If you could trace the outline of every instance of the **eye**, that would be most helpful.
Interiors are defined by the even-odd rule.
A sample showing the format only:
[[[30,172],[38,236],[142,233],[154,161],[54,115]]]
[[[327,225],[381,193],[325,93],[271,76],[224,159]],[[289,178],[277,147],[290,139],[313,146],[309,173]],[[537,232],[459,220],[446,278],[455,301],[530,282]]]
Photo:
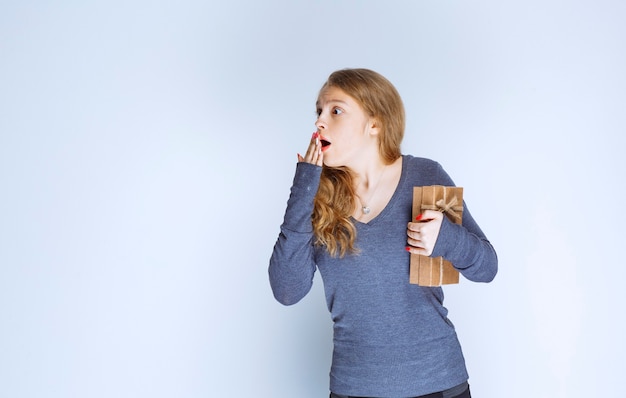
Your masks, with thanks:
[[[343,113],[343,110],[342,109],[338,107],[334,107],[332,110],[332,113],[336,115],[339,115]]]

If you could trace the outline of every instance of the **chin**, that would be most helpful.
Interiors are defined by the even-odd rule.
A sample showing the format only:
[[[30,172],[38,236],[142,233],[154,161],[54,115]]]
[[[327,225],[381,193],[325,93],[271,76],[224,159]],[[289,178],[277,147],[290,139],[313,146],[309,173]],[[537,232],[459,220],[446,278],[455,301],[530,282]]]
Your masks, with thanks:
[[[323,162],[323,164],[324,166],[334,168],[344,166],[344,165],[337,162],[334,162],[331,160],[324,159]]]

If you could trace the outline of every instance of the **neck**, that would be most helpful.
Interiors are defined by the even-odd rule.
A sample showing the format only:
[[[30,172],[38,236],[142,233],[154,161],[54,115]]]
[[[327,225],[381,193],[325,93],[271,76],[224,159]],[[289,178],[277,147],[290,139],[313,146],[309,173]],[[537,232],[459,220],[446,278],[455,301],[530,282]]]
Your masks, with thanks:
[[[376,187],[376,186],[386,174],[385,170],[397,164],[401,157],[397,159],[389,164],[385,163],[382,158],[377,157],[374,159],[366,160],[357,165],[353,165],[349,167],[354,174],[355,175],[354,184],[357,193],[366,193],[370,190]]]
[[[357,178],[355,187],[357,196],[359,200],[362,212],[366,215],[370,212],[370,207],[375,197],[376,193],[384,178],[384,174],[388,167],[389,166],[380,161],[366,165],[361,172],[357,172]]]
[[[357,159],[350,164],[348,166],[355,175],[355,188],[367,188],[376,184],[380,177],[381,172],[388,166],[381,157],[377,148],[372,148],[371,150],[367,149]]]
[[[389,164],[385,164],[382,159],[378,159],[379,161],[368,164],[359,170],[353,170],[355,177],[354,186],[356,197],[354,216],[362,222],[366,222],[376,216],[382,209],[389,200],[395,188],[399,175],[398,160]]]
[[[384,172],[384,170],[389,166],[382,162],[382,160],[365,165],[361,170],[352,170],[355,172],[356,176],[355,184],[358,190],[359,188],[366,190],[370,189],[374,187],[380,182],[381,176]]]

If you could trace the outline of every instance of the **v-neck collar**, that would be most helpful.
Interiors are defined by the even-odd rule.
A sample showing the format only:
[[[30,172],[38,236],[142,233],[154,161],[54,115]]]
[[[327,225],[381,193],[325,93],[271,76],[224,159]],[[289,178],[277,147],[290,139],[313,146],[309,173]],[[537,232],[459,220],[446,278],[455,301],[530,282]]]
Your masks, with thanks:
[[[396,203],[401,192],[401,188],[404,184],[406,179],[406,173],[407,163],[405,155],[401,155],[402,161],[400,178],[392,196],[388,202],[378,215],[373,218],[367,222],[363,222],[353,217],[351,217],[355,225],[366,226],[372,226],[395,206],[395,201]]]

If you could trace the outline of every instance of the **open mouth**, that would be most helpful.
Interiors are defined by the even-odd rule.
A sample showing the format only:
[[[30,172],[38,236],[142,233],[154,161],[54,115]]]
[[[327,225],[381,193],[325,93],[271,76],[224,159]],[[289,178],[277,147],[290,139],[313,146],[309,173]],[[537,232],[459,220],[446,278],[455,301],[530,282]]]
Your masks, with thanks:
[[[320,138],[320,143],[322,147],[322,151],[325,151],[331,144],[330,142],[325,139]]]

